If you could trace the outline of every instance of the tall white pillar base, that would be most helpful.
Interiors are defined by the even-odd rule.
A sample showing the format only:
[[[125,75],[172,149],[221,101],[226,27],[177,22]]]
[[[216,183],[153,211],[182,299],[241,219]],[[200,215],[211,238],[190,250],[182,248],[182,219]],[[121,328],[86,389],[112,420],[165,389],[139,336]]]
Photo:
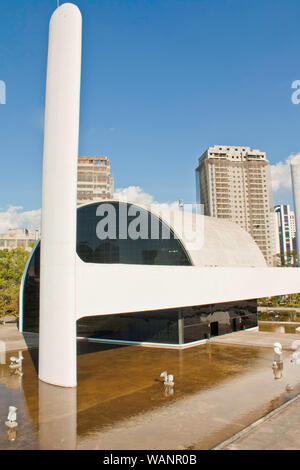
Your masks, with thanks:
[[[77,382],[76,349],[75,275],[77,174],[80,91],[81,59],[81,38],[82,20],[80,10],[73,4],[65,3],[55,10],[50,21],[47,72],[44,136],[42,199],[41,273],[40,278],[40,324],[39,347],[39,378],[47,383],[67,387],[75,387]]]

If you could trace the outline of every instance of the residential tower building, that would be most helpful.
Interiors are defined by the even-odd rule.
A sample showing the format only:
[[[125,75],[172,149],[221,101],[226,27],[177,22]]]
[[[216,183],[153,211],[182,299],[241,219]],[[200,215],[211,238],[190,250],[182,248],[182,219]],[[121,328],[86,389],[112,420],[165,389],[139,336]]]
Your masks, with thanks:
[[[280,253],[282,262],[284,263],[289,260],[291,256],[291,252],[293,249],[293,242],[291,226],[291,213],[289,205],[276,205],[274,208],[277,218],[278,233],[279,237]]]
[[[295,215],[294,211],[290,211],[290,227],[291,235],[292,239],[293,249],[296,250],[296,228]]]
[[[221,146],[215,145],[206,150],[199,159],[199,164],[196,170],[200,204],[204,204],[204,215],[228,219],[236,223],[251,235],[261,250],[268,265],[275,265],[275,242],[273,209],[271,187],[270,166],[265,153],[259,150],[253,150],[249,147],[233,146]]]

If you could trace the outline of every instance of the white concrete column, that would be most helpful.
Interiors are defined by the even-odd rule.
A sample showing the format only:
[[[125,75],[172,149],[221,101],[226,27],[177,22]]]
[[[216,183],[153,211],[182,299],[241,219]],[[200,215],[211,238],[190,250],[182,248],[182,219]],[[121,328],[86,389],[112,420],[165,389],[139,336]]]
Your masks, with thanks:
[[[298,266],[300,266],[300,157],[296,155],[291,161],[291,170],[292,184],[293,196],[295,216],[296,230],[296,243],[298,258]]]
[[[73,4],[65,3],[55,10],[50,20],[48,52],[44,134],[43,176],[42,183],[42,226],[41,249],[39,362],[39,378],[47,383],[68,387],[76,386],[76,329],[75,306],[75,276],[77,169],[79,122],[81,55],[81,38],[82,20],[80,10]]]

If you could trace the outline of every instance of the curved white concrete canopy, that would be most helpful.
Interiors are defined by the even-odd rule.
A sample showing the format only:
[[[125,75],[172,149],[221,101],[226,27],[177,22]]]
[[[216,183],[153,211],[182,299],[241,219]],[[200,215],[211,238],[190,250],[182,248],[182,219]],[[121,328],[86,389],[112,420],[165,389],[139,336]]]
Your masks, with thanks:
[[[183,240],[181,239],[192,261],[193,266],[170,266],[85,263],[76,255],[76,319],[92,316],[164,309],[248,299],[299,292],[300,273],[297,268],[267,268],[263,255],[250,235],[238,226],[228,221],[200,215],[195,215],[204,229],[197,232],[198,241],[192,245],[198,249],[188,250]],[[171,219],[169,210],[159,214],[159,208],[151,208],[153,213],[160,216],[165,223],[177,234],[182,230],[176,216]],[[192,232],[193,216],[188,213],[185,222],[185,233]],[[150,211],[149,206],[126,202]],[[119,201],[104,201],[108,203]]]
[[[182,243],[190,257],[193,266],[212,267],[266,267],[266,262],[262,253],[251,235],[236,224],[230,221],[223,219],[185,212],[174,210],[163,209],[158,205],[149,206],[133,202],[127,201],[127,203],[146,210],[160,217],[173,231]],[[105,200],[98,203],[108,203],[112,202],[116,203],[125,201],[111,200]],[[194,240],[191,244],[188,240]],[[83,205],[86,206],[91,203]]]

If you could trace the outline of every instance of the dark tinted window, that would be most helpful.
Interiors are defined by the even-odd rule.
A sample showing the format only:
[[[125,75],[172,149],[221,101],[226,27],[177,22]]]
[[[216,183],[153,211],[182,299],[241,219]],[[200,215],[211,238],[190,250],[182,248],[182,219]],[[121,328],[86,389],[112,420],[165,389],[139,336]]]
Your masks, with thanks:
[[[38,243],[32,256],[29,264],[26,276],[24,285],[23,298],[23,331],[38,332],[39,330],[39,297],[40,275],[40,243]]]
[[[144,342],[165,343],[178,344],[178,309],[169,309],[167,310],[159,310],[155,311],[139,312],[128,314],[87,317],[77,320],[77,335],[81,337],[96,338],[118,340]]]
[[[81,207],[77,211],[77,253],[83,261],[93,263],[111,263],[157,265],[191,265],[189,258],[180,241],[174,237],[174,233],[160,219],[149,212],[132,204],[103,202],[104,203],[96,203]],[[140,237],[132,239],[132,230]],[[108,205],[111,211],[104,211]],[[107,239],[103,236],[106,231]],[[142,224],[137,224],[139,219]],[[132,213],[136,215],[127,215]]]

